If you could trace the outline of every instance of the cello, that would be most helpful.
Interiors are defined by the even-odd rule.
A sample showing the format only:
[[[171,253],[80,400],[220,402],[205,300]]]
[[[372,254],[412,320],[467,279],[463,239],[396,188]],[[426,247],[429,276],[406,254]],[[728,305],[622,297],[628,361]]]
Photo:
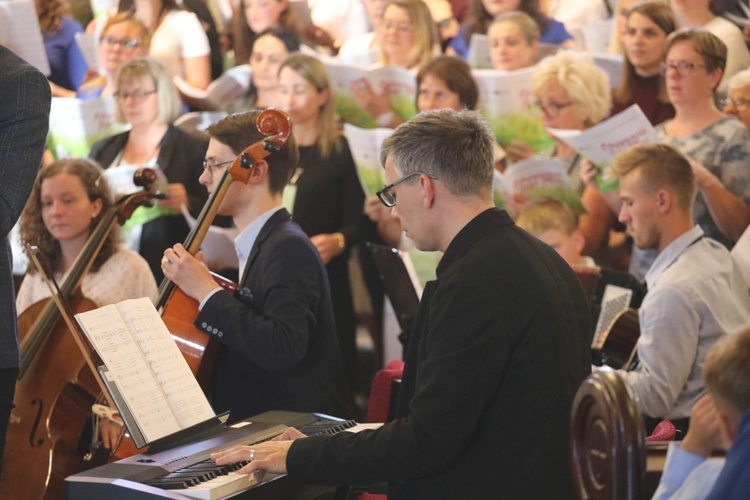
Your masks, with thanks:
[[[7,436],[6,453],[14,459],[5,461],[0,482],[0,498],[61,498],[63,494],[64,478],[82,469],[82,458],[79,450],[80,434],[91,414],[91,406],[101,390],[96,378],[87,365],[77,341],[69,333],[53,300],[47,299],[34,304],[22,314],[18,319],[21,344],[21,362],[14,400],[16,407],[11,413]],[[98,307],[93,302],[81,296],[80,287],[82,281],[115,223],[124,223],[136,208],[156,195],[151,189],[156,178],[152,170],[142,170],[133,181],[146,189],[122,198],[105,212],[73,264],[61,290],[61,296],[80,312]]]
[[[179,289],[171,280],[165,278],[160,285],[154,304],[157,310],[161,310],[163,320],[205,393],[209,394],[213,373],[213,369],[219,346],[209,335],[193,326],[198,314],[198,303]],[[266,137],[242,151],[224,173],[217,189],[213,192],[204,206],[194,226],[183,245],[188,252],[193,255],[197,253],[204,238],[230,185],[234,182],[248,182],[252,166],[283,146],[290,136],[292,127],[290,118],[284,113],[273,108],[268,108],[259,114],[256,123],[257,130]],[[233,294],[237,285],[213,273],[215,281],[226,290]]]

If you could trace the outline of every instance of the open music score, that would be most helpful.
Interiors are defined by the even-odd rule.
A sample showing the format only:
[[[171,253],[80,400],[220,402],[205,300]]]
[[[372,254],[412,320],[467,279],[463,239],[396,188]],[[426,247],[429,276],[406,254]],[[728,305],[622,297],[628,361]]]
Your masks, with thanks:
[[[135,440],[138,434],[125,417],[131,416],[146,444],[205,421],[216,417],[209,403],[167,328],[149,298],[127,300],[75,315],[76,319],[103,361],[107,368],[109,382],[113,382],[121,399],[117,406],[124,403],[128,409],[119,408]]]

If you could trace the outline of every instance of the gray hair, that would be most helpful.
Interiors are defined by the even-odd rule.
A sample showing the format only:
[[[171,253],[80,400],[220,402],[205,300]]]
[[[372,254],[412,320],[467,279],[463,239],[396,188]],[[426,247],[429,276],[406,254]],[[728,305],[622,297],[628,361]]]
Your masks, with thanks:
[[[401,125],[383,142],[380,155],[380,164],[385,165],[386,158],[390,156],[397,173],[402,176],[417,171],[433,174],[447,186],[451,193],[461,196],[471,196],[488,197],[491,192],[493,176],[493,147],[495,140],[489,124],[482,116],[475,112],[467,110],[457,112],[449,109],[424,111],[411,120]]]
[[[739,72],[734,75],[729,79],[728,84],[728,88],[730,91],[742,88],[750,87],[750,69],[746,69]]]

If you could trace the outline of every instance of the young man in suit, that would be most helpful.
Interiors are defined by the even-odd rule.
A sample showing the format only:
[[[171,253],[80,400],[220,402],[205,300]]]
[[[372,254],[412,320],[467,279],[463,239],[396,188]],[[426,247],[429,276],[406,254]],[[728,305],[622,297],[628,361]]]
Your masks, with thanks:
[[[2,467],[2,459],[7,428],[12,408],[19,363],[19,348],[15,306],[15,292],[12,273],[12,257],[8,236],[22,212],[30,193],[40,165],[48,130],[51,93],[48,81],[40,72],[4,46],[0,45],[0,471]]]
[[[675,147],[663,144],[637,145],[618,155],[611,166],[612,177],[619,178],[622,206],[619,216],[638,248],[656,250],[657,257],[645,277],[648,291],[639,310],[640,336],[637,344],[638,364],[632,371],[621,372],[637,397],[641,411],[645,415],[648,434],[663,419],[670,419],[681,432],[687,431],[691,410],[706,390],[701,373],[708,350],[723,335],[750,323],[750,296],[737,265],[724,245],[704,236],[703,230],[693,222],[693,204],[696,192],[695,178],[690,162]]]
[[[329,484],[355,484],[388,481],[390,498],[572,498],[572,485],[568,464],[567,428],[574,394],[590,369],[590,333],[587,300],[573,271],[554,250],[515,226],[506,212],[494,206],[492,198],[493,138],[486,121],[474,112],[441,110],[422,113],[397,129],[383,144],[381,157],[388,186],[379,192],[381,199],[400,219],[405,232],[420,250],[445,252],[437,270],[437,279],[426,284],[407,350],[395,420],[375,430],[308,438],[290,430],[278,441],[233,448],[214,456],[218,463],[252,459],[244,473],[259,469],[282,472],[302,481]]]
[[[265,159],[252,164],[248,183],[232,182],[218,209],[218,214],[231,216],[240,232],[234,243],[240,262],[238,292],[233,296],[219,287],[199,260],[191,255],[179,244],[165,251],[162,265],[165,275],[199,303],[200,312],[194,324],[214,337],[224,345],[217,363],[213,394],[215,411],[230,411],[230,421],[236,421],[270,410],[286,410],[327,413],[345,417],[343,374],[325,268],[314,245],[281,205],[282,193],[299,161],[295,138],[291,134],[287,142]],[[230,116],[210,126],[207,131],[211,137],[200,181],[212,192],[216,190],[223,174],[237,156],[247,147],[263,138],[255,126],[260,110]]]

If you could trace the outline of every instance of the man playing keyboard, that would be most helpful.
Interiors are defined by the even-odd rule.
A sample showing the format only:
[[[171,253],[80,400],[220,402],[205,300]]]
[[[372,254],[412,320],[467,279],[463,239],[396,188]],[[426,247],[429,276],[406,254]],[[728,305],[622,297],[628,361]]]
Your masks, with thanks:
[[[568,461],[567,428],[573,397],[589,371],[591,337],[587,301],[573,271],[554,250],[515,226],[506,212],[494,207],[492,199],[493,137],[486,122],[477,113],[445,110],[423,113],[398,128],[383,144],[381,156],[388,185],[378,194],[419,249],[445,252],[437,270],[437,279],[426,286],[408,346],[395,420],[377,429],[322,437],[303,437],[298,431],[288,431],[278,440],[257,445],[235,447],[212,456],[218,464],[252,460],[242,471],[266,470],[285,473],[304,482],[323,484],[389,483],[389,498],[572,498]]]

